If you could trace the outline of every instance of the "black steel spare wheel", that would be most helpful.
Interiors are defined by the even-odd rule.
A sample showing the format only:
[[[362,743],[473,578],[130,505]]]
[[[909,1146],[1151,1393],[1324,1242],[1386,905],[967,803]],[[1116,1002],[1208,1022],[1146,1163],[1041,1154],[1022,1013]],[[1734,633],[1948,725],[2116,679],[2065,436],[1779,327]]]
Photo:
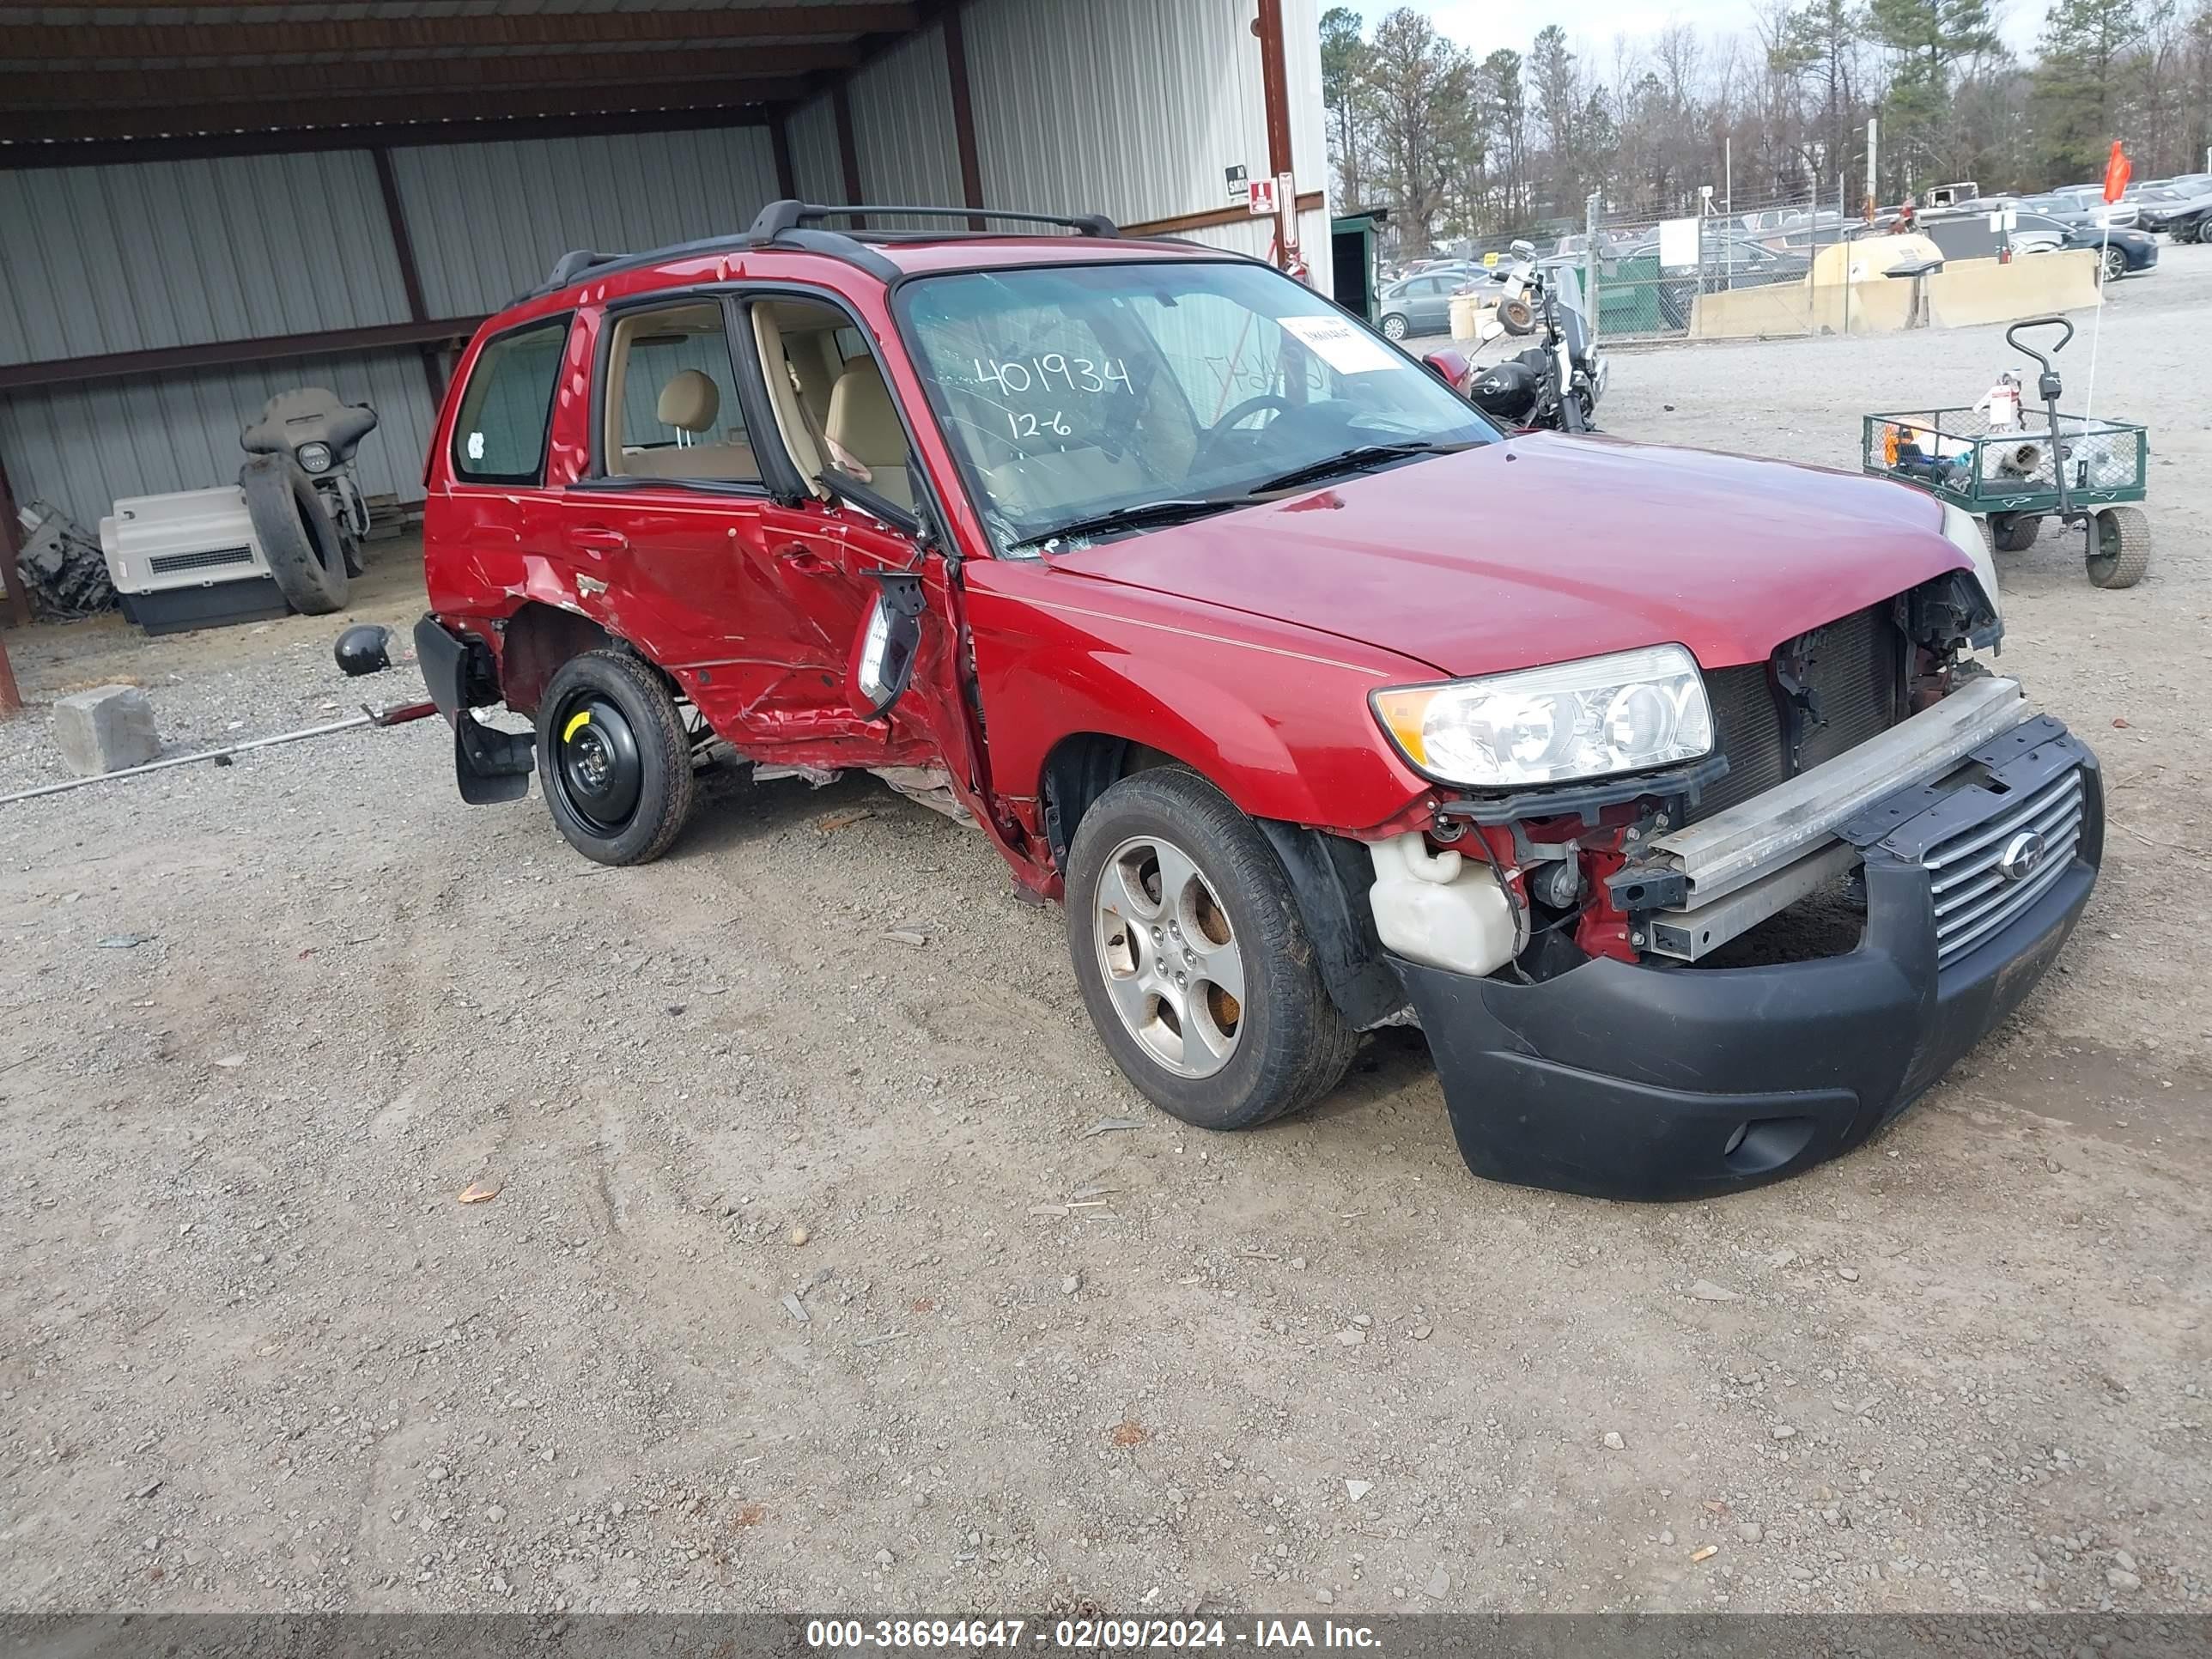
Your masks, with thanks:
[[[550,811],[566,840],[589,858],[610,865],[635,865],[659,856],[676,838],[690,811],[696,791],[690,735],[665,683],[648,665],[623,652],[595,651],[572,659],[556,672],[538,706],[537,741],[540,780]]]
[[[584,823],[602,836],[617,836],[634,817],[641,791],[643,766],[635,734],[621,710],[605,696],[586,692],[568,700],[556,715],[560,735],[556,755],[556,775],[568,805]]]

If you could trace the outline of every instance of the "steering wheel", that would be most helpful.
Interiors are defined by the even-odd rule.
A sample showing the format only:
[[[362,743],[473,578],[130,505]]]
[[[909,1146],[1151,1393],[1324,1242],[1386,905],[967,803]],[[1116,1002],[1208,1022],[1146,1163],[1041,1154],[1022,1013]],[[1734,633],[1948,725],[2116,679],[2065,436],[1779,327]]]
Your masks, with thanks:
[[[1238,423],[1254,415],[1270,410],[1286,414],[1293,406],[1287,399],[1275,393],[1262,393],[1248,398],[1236,404],[1210,428],[1200,441],[1191,466],[1194,472],[1208,471],[1216,451]]]

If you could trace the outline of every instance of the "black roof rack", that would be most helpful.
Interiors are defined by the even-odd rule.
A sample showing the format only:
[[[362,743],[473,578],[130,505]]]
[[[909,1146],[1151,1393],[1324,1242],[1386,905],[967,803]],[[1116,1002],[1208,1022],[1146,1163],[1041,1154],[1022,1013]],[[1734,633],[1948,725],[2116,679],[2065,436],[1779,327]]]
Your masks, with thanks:
[[[1086,237],[1118,238],[1121,233],[1110,219],[1098,215],[1056,216],[958,207],[904,205],[830,205],[786,199],[768,204],[744,234],[702,239],[635,253],[612,254],[586,249],[570,251],[559,258],[545,282],[520,298],[534,298],[552,293],[592,276],[708,252],[773,245],[794,250],[818,252],[854,264],[889,283],[900,276],[898,268],[861,238],[843,233],[812,228],[826,218],[867,215],[900,215],[1054,225],[1070,228]]]
[[[890,215],[1053,225],[1067,228],[1088,237],[1116,238],[1121,233],[1113,221],[1103,215],[1060,216],[978,208],[930,205],[823,204],[786,199],[770,203],[759,212],[745,239],[755,243],[772,242],[804,225],[818,223],[826,218]]]

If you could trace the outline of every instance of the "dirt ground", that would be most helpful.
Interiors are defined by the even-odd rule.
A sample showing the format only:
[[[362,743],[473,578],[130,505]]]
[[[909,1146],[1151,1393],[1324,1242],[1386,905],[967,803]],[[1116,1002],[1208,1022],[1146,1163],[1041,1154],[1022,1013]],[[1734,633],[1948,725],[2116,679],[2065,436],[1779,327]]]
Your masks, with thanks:
[[[2212,1000],[2205,696],[2212,602],[2212,250],[2181,249],[2115,295],[2099,347],[2096,404],[2154,424],[2154,568],[2132,592],[2094,591],[2056,534],[2004,563],[2010,670],[2101,750],[2112,789],[2109,864],[2084,927],[2023,1013],[1875,1145],[1789,1184],[1706,1205],[1634,1208],[1478,1183],[1458,1162],[1419,1035],[1389,1031],[1322,1109],[1248,1136],[1185,1133],[1121,1083],[1083,1019],[1057,914],[1022,905],[982,841],[862,780],[817,792],[725,771],[672,857],[617,873],[568,853],[538,805],[465,809],[438,724],[342,736],[0,809],[0,1603],[12,1609],[1054,1609],[2203,1608],[2212,1590],[2208,1342]],[[1624,353],[1603,420],[1626,434],[1853,465],[1861,410],[1974,398],[2008,358],[1995,329]],[[179,748],[337,718],[360,699],[420,695],[408,671],[349,684],[330,666],[331,618],[147,642],[112,622],[10,636],[28,696],[125,677],[144,683]],[[0,727],[0,792],[60,775],[39,708]],[[419,574],[387,550],[359,614],[398,623],[420,611]],[[2079,404],[2091,356],[2086,330],[2064,362]]]

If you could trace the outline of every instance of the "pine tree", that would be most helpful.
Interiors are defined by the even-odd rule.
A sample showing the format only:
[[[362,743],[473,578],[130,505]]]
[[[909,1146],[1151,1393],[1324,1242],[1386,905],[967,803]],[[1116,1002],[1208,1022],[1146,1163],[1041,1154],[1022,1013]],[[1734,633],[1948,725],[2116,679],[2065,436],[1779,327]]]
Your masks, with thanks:
[[[1812,88],[1819,101],[1819,115],[1814,125],[1814,148],[1818,155],[1808,158],[1821,182],[1841,173],[1852,150],[1863,115],[1860,81],[1860,39],[1865,23],[1863,15],[1844,0],[1813,0],[1784,17],[1771,57],[1776,67]]]
[[[1330,146],[1340,169],[1345,211],[1357,210],[1363,204],[1362,137],[1364,126],[1359,105],[1363,76],[1369,56],[1358,14],[1348,6],[1331,6],[1319,19],[1323,96],[1330,123]]]
[[[2149,22],[2142,0],[2057,0],[2047,17],[2030,106],[2037,149],[2045,168],[2070,179],[2094,173],[2113,139],[2124,137],[2119,129],[2126,100],[2130,66],[2142,46]]]
[[[1935,181],[1929,175],[1954,165],[1948,129],[1955,67],[1960,62],[1997,51],[2001,42],[1990,18],[1988,0],[1869,0],[1869,24],[1875,37],[1897,60],[1885,109],[1885,148],[1895,162],[1899,181],[1908,185]]]
[[[1465,52],[1437,34],[1428,17],[1403,6],[1379,21],[1368,50],[1362,81],[1362,107],[1366,118],[1377,182],[1389,198],[1403,252],[1410,256],[1426,252],[1445,203],[1454,155],[1462,146],[1455,126],[1464,123],[1472,100],[1472,65]]]

